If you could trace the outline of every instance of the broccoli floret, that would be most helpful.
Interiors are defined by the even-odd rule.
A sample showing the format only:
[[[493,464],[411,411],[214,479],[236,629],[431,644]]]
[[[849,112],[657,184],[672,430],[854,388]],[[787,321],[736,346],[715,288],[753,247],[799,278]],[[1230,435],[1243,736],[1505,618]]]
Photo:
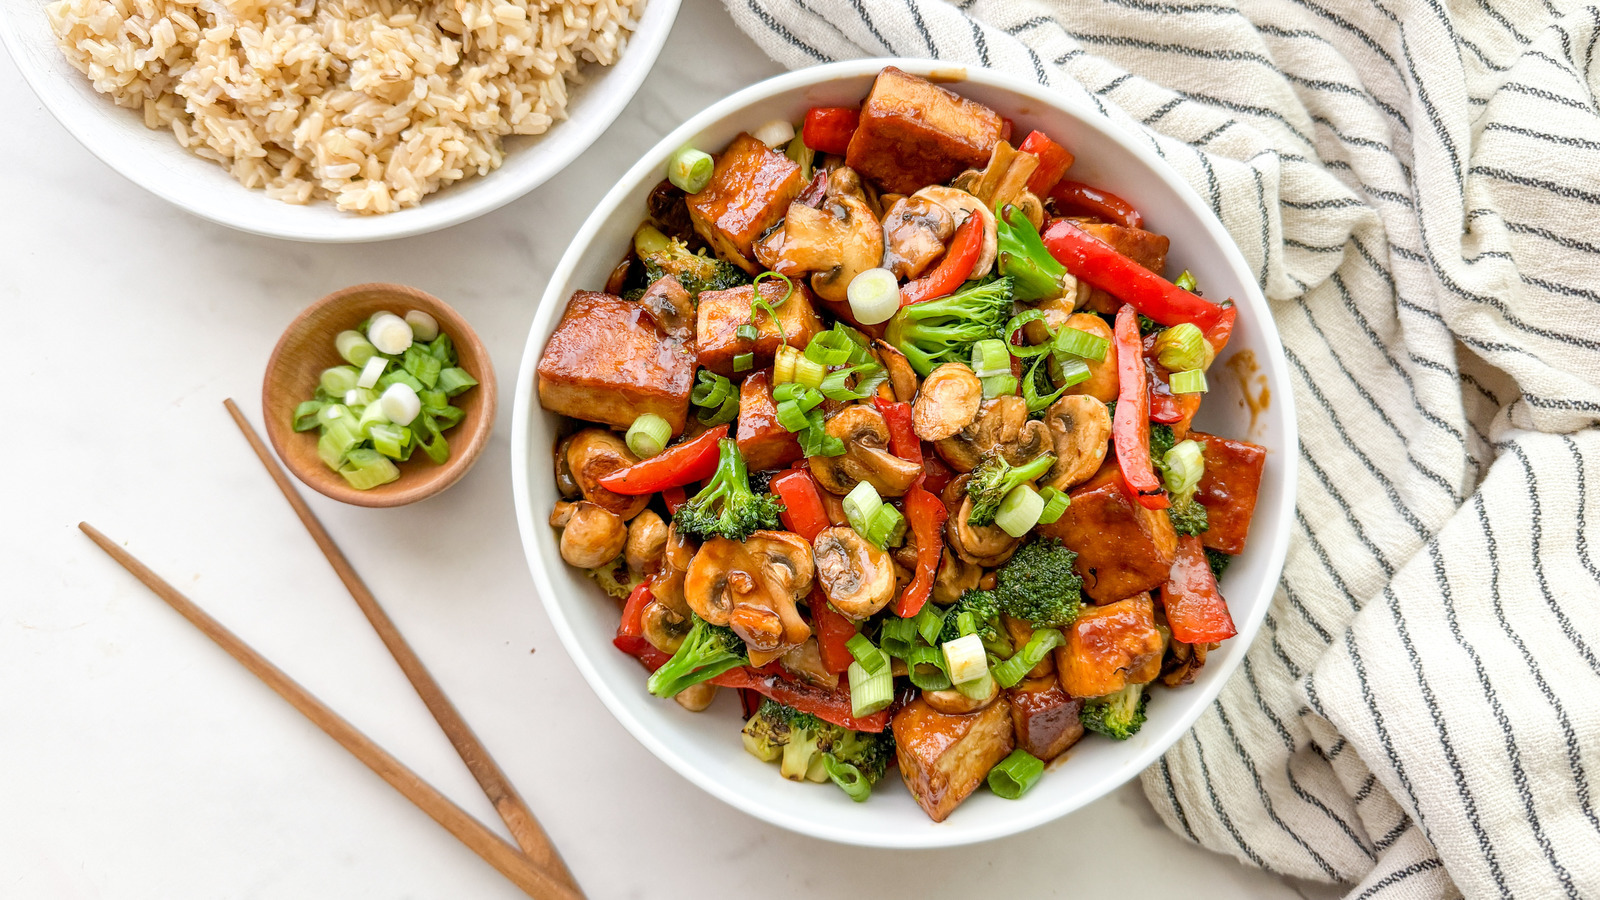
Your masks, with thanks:
[[[982,339],[1005,339],[1005,326],[1012,315],[1012,279],[1000,278],[988,282],[970,283],[949,296],[903,307],[890,320],[886,333],[887,340],[903,353],[916,371],[924,377],[943,362],[970,362],[972,345]]]
[[[1192,494],[1186,497],[1173,496],[1171,504],[1167,512],[1178,535],[1198,535],[1209,529],[1207,509],[1194,498]]]
[[[600,567],[588,570],[588,573],[607,594],[617,599],[624,600],[628,598],[634,589],[643,580],[642,576],[634,574],[628,567],[623,557],[619,556],[615,561]]]
[[[1138,732],[1146,720],[1146,708],[1149,700],[1144,684],[1130,684],[1121,690],[1101,697],[1086,700],[1080,715],[1081,722],[1086,729],[1116,740],[1126,740]]]
[[[700,253],[690,252],[682,240],[669,238],[653,227],[647,225],[640,228],[635,237],[635,251],[644,266],[648,284],[666,275],[673,275],[691,296],[697,298],[702,291],[727,289],[749,283],[749,277],[736,266],[723,260]]]
[[[679,533],[696,538],[719,536],[738,541],[746,540],[757,530],[777,530],[780,526],[779,514],[785,507],[775,495],[754,493],[750,486],[746,465],[734,439],[724,438],[719,441],[719,464],[714,476],[699,493],[678,508],[672,519]]]
[[[892,732],[867,733],[842,730],[842,734],[823,756],[823,763],[827,776],[856,802],[864,802],[869,798],[873,788],[884,775],[889,760],[895,753]]]
[[[1207,546],[1204,550],[1209,565],[1214,576],[1219,581],[1233,560],[1233,556],[1219,550]]]
[[[1153,461],[1158,461],[1164,457],[1165,453],[1173,448],[1177,442],[1172,427],[1164,424],[1151,424],[1150,429],[1150,456]]]
[[[962,593],[958,601],[946,610],[943,629],[940,635],[939,643],[956,639],[964,633],[964,626],[986,641],[995,640],[999,635],[998,618],[1000,611],[997,595],[992,591],[970,589]]]
[[[968,525],[984,526],[993,524],[995,516],[1006,495],[1017,486],[1032,481],[1045,474],[1055,462],[1055,455],[1046,453],[1021,466],[1012,467],[998,451],[990,451],[983,456],[971,473],[966,486],[967,495],[971,502],[971,511],[968,518]]]
[[[743,641],[729,627],[712,625],[690,613],[692,625],[682,644],[669,660],[653,673],[647,681],[647,688],[651,694],[664,698],[672,697],[691,686],[715,677],[731,669],[748,663],[747,649]]]
[[[1011,617],[1029,622],[1036,628],[1064,628],[1075,620],[1081,608],[1081,578],[1074,568],[1076,553],[1062,545],[1058,539],[1038,537],[1021,546],[1009,561],[998,570],[995,594],[1000,610]]]
[[[823,756],[849,732],[845,729],[769,699],[764,699],[759,708],[742,729],[742,737],[747,750],[765,762],[780,761],[780,771],[784,777],[794,781],[809,780],[820,782],[828,779]]]

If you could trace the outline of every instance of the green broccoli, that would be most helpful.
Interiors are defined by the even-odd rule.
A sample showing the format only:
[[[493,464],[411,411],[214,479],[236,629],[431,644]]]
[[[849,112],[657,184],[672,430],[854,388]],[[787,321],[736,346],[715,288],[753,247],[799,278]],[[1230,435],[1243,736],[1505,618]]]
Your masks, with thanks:
[[[821,782],[831,780],[858,802],[866,799],[875,784],[881,779],[894,752],[892,734],[857,733],[767,698],[741,730],[746,750],[765,762],[779,762],[781,775],[791,780]]]
[[[1082,604],[1081,578],[1074,568],[1076,553],[1053,538],[1037,537],[1019,548],[1010,560],[998,569],[995,595],[1000,610],[1011,617],[1029,622],[1036,628],[1065,628],[1077,618]]]
[[[943,629],[939,637],[939,643],[953,640],[967,633],[976,633],[986,641],[996,640],[999,636],[998,618],[1000,613],[998,597],[994,591],[969,589],[945,612]]]
[[[1222,551],[1207,546],[1204,550],[1208,563],[1215,578],[1220,581],[1224,573],[1232,562],[1234,557]]]
[[[712,625],[690,613],[691,627],[682,644],[669,660],[653,673],[647,681],[647,690],[656,697],[669,698],[696,684],[710,679],[739,666],[748,664],[747,649],[743,641],[728,627]]]
[[[644,580],[642,575],[635,575],[628,567],[623,557],[619,556],[613,562],[588,570],[588,574],[608,595],[620,600],[627,599],[635,587]]]
[[[857,803],[868,799],[874,786],[882,779],[890,759],[894,756],[895,748],[892,732],[868,733],[841,730],[842,734],[823,755],[823,763],[827,776]]]
[[[1019,485],[1033,481],[1046,473],[1055,462],[1054,454],[1044,453],[1022,466],[1012,467],[998,451],[989,451],[980,460],[970,474],[966,487],[967,495],[971,502],[968,524],[974,526],[992,525],[1003,500],[1009,492]]]
[[[926,376],[937,366],[946,362],[970,362],[972,344],[984,339],[1005,339],[1005,326],[1012,316],[1012,279],[1000,278],[986,282],[970,283],[949,296],[903,307],[890,320],[886,333],[887,340],[902,352],[919,375]]]
[[[1126,740],[1138,732],[1146,720],[1146,709],[1149,697],[1145,692],[1145,684],[1130,684],[1121,690],[1101,697],[1086,699],[1080,715],[1080,720],[1086,729],[1116,740]]]
[[[1178,535],[1198,535],[1209,529],[1207,508],[1195,500],[1192,494],[1182,498],[1173,495],[1171,506],[1166,510]]]
[[[640,227],[634,237],[635,253],[643,264],[649,284],[668,274],[675,276],[692,298],[697,298],[702,291],[727,289],[750,283],[749,277],[736,266],[723,260],[700,253],[692,253],[682,241],[668,237],[653,226],[647,224]]]
[[[680,534],[701,539],[719,535],[731,540],[744,541],[757,530],[777,530],[780,526],[779,515],[784,508],[782,503],[775,495],[754,493],[750,486],[745,462],[733,438],[724,438],[719,441],[719,463],[715,474],[700,492],[678,508],[672,519]]]

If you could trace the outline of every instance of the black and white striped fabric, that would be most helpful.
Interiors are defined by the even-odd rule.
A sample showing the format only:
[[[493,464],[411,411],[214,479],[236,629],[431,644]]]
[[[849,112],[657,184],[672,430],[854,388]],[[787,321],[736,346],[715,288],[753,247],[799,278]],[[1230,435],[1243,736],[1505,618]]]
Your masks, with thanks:
[[[793,68],[862,55],[933,56],[1006,70],[1087,100],[1111,120],[1141,133],[1209,202],[1258,272],[1286,346],[1300,418],[1301,468],[1297,525],[1281,586],[1249,658],[1189,735],[1143,777],[1149,799],[1171,827],[1200,844],[1279,873],[1350,884],[1352,897],[1600,897],[1600,569],[1588,529],[1600,526],[1600,123],[1596,108],[1600,6],[1549,0],[988,0],[725,0],[734,18],[773,58]]]

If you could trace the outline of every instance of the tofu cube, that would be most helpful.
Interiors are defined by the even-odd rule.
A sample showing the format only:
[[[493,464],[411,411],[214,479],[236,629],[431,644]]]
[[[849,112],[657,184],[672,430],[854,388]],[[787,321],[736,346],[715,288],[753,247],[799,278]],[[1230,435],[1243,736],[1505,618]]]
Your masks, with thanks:
[[[753,260],[753,242],[784,218],[790,204],[804,187],[800,167],[781,153],[775,151],[747,133],[740,133],[717,159],[711,180],[703,190],[686,198],[693,227],[718,256],[756,275],[761,269]]]
[[[994,110],[891,66],[881,71],[861,109],[859,125],[848,145],[846,163],[886,192],[909,194],[929,184],[945,184],[967,168],[984,169],[997,142],[1002,138],[1003,121]]]
[[[1069,695],[1078,698],[1092,698],[1119,691],[1128,685],[1151,682],[1159,673],[1166,642],[1155,624],[1152,600],[1148,594],[1140,594],[1103,606],[1087,607],[1066,631],[1066,644],[1055,650],[1060,687]]]
[[[1158,587],[1166,581],[1176,555],[1177,535],[1165,510],[1150,510],[1137,503],[1127,492],[1113,454],[1094,477],[1069,493],[1071,504],[1058,522],[1037,527],[1041,535],[1058,538],[1064,545],[1078,554],[1075,565],[1084,582],[1083,591],[1098,603],[1107,603]]]
[[[983,782],[991,768],[1010,754],[1015,745],[1010,704],[1003,695],[979,712],[957,715],[937,712],[920,697],[897,712],[892,721],[899,772],[914,798],[934,822],[941,822]]]
[[[771,366],[778,347],[782,344],[779,327],[765,311],[758,311],[754,319],[759,333],[755,340],[742,339],[737,336],[737,327],[751,322],[751,302],[754,297],[754,287],[747,285],[722,291],[705,291],[698,297],[697,334],[698,364],[722,376],[741,377],[745,374],[734,372],[734,357],[744,353],[753,353],[752,371]],[[822,328],[810,291],[803,283],[796,281],[792,295],[775,310],[789,345],[803,349]],[[781,281],[769,280],[761,284],[762,297],[770,304],[776,305],[788,288]]]
[[[642,414],[653,413],[666,419],[676,435],[684,429],[694,377],[695,358],[682,341],[662,335],[641,305],[599,292],[576,291],[548,342],[536,372],[541,405],[550,411],[586,421],[626,427]]]
[[[771,369],[763,369],[746,378],[740,388],[739,410],[736,435],[736,443],[751,472],[784,467],[803,456],[797,436],[784,428],[776,419],[776,405],[772,396]]]
[[[1201,535],[1204,546],[1232,554],[1241,553],[1244,549],[1259,491],[1266,455],[1265,447],[1193,431],[1187,437],[1203,443],[1205,470],[1196,492],[1196,500],[1206,507],[1209,529]]]
[[[1080,716],[1084,701],[1070,696],[1061,689],[1053,672],[1049,678],[1029,678],[1006,692],[1012,707],[1012,717],[1017,747],[1046,762],[1058,757],[1083,737],[1084,731]]]

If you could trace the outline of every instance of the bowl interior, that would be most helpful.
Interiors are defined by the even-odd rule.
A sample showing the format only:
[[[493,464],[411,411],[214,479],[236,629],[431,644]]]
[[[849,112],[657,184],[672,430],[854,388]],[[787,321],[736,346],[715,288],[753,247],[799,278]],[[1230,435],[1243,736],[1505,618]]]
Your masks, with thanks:
[[[299,314],[281,337],[270,358],[263,384],[262,405],[269,440],[289,470],[303,483],[336,500],[365,507],[392,507],[414,502],[439,493],[465,475],[481,453],[492,429],[496,403],[496,384],[492,364],[483,345],[468,323],[448,305],[424,292],[400,285],[370,284],[350,287],[326,296]],[[460,424],[444,432],[450,444],[450,458],[439,466],[420,452],[397,464],[402,476],[396,481],[367,490],[357,490],[322,462],[317,452],[317,431],[293,432],[293,409],[314,394],[322,370],[345,364],[335,348],[335,334],[354,327],[380,309],[402,315],[416,308],[431,314],[454,343],[459,359],[458,365],[479,381],[479,385],[451,400],[465,414]]]
[[[1146,148],[1096,115],[1029,83],[984,70],[968,71],[935,61],[857,60],[778,76],[720,102],[685,124],[644,157],[603,201],[577,236],[553,276],[531,329],[519,379],[513,425],[513,477],[519,524],[536,586],[568,650],[594,690],[624,725],[660,758],[708,791],[757,817],[815,837],[868,846],[935,847],[993,839],[1046,822],[1091,802],[1142,770],[1188,729],[1241,659],[1260,623],[1282,568],[1292,507],[1297,445],[1285,364],[1269,311],[1241,255],[1200,198]],[[1126,744],[1087,739],[1059,760],[1023,801],[1005,801],[981,789],[941,825],[930,822],[899,783],[885,783],[866,804],[854,804],[840,791],[790,783],[742,749],[737,700],[723,695],[708,712],[696,715],[646,694],[639,664],[611,647],[619,609],[581,574],[563,563],[546,516],[557,496],[551,475],[551,450],[558,418],[541,409],[532,390],[537,359],[573,290],[599,288],[643,213],[645,198],[672,152],[685,143],[708,149],[722,147],[740,131],[776,117],[796,120],[812,105],[857,105],[886,63],[953,82],[949,87],[1016,120],[1017,135],[1039,127],[1076,154],[1072,177],[1110,189],[1140,208],[1153,230],[1171,236],[1170,271],[1192,270],[1208,297],[1232,297],[1242,309],[1231,344],[1217,364],[1198,428],[1261,443],[1270,450],[1248,550],[1233,563],[1222,584],[1241,634],[1214,652],[1193,685],[1154,691],[1147,726]],[[1270,405],[1253,415],[1244,394],[1259,398],[1270,390]],[[1249,359],[1236,364],[1248,377],[1232,376],[1232,358]]]
[[[648,0],[635,33],[617,63],[611,67],[585,66],[582,84],[569,80],[568,120],[558,122],[542,136],[508,138],[503,166],[485,176],[473,176],[426,197],[420,205],[385,215],[369,216],[340,212],[328,201],[296,206],[268,198],[262,190],[244,188],[221,167],[180,147],[169,131],[147,129],[139,111],[122,108],[94,90],[87,77],[72,67],[58,49],[40,0],[0,0],[0,33],[18,67],[46,108],[94,155],[136,184],[196,215],[242,231],[292,240],[324,242],[363,242],[419,234],[458,223],[500,207],[549,179],[584,151],[618,117],[652,67],[676,17],[680,0]]]

